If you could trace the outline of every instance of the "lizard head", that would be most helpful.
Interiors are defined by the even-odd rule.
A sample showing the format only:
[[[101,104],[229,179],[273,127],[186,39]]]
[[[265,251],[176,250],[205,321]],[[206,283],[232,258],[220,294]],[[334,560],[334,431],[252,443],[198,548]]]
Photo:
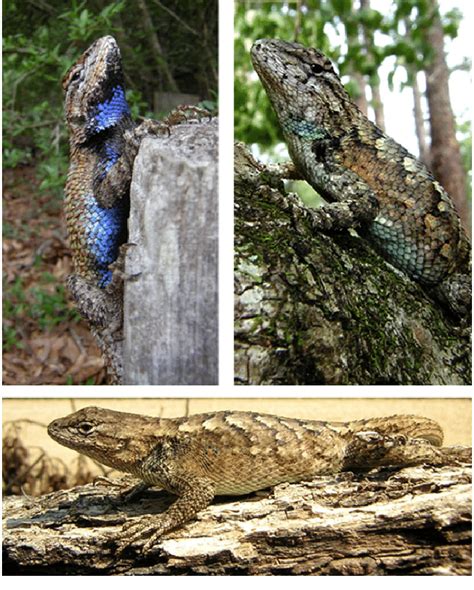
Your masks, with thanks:
[[[83,143],[95,135],[117,124],[124,116],[129,116],[129,108],[125,98],[125,93],[120,50],[113,36],[105,36],[94,42],[68,71],[63,80],[63,87],[65,91],[65,110],[66,118],[73,140],[77,143]]]
[[[132,467],[157,444],[157,433],[161,419],[95,407],[86,407],[67,416],[55,420],[48,425],[48,433],[51,438],[60,444],[73,449],[96,460],[105,465],[127,472]]]
[[[324,138],[330,133],[332,120],[342,117],[338,111],[351,101],[333,67],[331,62],[319,49],[307,48],[300,44],[274,39],[262,39],[256,41],[251,50],[251,56],[254,67],[265,89],[284,131],[299,136],[303,139],[312,140]]]

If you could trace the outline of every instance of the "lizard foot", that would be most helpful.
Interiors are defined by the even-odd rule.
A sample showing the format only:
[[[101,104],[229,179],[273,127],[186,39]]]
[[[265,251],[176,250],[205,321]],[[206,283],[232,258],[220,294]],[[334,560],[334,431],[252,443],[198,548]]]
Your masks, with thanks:
[[[171,126],[184,122],[186,122],[189,120],[188,113],[191,113],[195,118],[199,120],[203,118],[207,118],[212,119],[212,114],[208,110],[198,107],[191,105],[180,105],[172,110],[168,115],[163,121],[166,125]]]
[[[171,527],[167,527],[162,519],[151,519],[148,515],[132,522],[125,524],[117,537],[117,550],[118,554],[122,554],[131,544],[139,544],[141,552],[145,553],[149,552],[164,533]],[[142,541],[146,538],[145,542]]]

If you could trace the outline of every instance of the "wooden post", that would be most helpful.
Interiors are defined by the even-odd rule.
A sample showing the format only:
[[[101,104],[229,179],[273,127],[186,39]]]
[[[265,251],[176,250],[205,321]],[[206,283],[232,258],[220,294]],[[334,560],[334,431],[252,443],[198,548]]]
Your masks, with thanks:
[[[183,124],[171,127],[169,135],[144,140],[135,163],[131,189],[131,209],[129,223],[129,242],[125,270],[126,278],[124,316],[124,384],[142,384],[207,385],[218,384],[218,193],[217,181],[218,159],[218,126],[215,120]]]

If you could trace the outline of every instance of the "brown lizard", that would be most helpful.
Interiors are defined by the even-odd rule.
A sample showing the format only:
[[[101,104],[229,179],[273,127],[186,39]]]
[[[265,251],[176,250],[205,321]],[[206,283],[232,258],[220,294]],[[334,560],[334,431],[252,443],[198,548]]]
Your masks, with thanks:
[[[210,504],[215,496],[241,495],[286,482],[292,483],[349,470],[368,470],[381,466],[407,466],[425,463],[436,465],[449,463],[449,453],[440,448],[443,438],[442,428],[434,421],[423,417],[403,415],[345,422],[328,422],[296,419],[243,411],[222,411],[169,419],[126,413],[89,406],[48,425],[48,433],[56,441],[115,469],[131,474],[140,479],[140,483],[122,492],[121,498],[128,500],[137,493],[151,486],[157,486],[177,496],[176,501],[162,515],[141,517],[125,525],[117,540],[119,551],[137,541],[143,544],[143,552],[150,551],[162,535],[188,521]]]

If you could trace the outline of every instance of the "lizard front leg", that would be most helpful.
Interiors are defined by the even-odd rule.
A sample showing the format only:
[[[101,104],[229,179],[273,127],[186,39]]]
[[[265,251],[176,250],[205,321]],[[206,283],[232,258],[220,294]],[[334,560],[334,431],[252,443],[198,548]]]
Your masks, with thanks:
[[[144,136],[154,136],[164,133],[169,133],[169,125],[150,119],[145,119],[142,123],[125,130],[121,139],[121,145],[115,146],[113,142],[105,143],[105,148],[107,157],[104,171],[103,165],[95,170],[93,186],[95,198],[102,208],[111,208],[122,200],[128,198],[134,162]]]
[[[119,551],[121,552],[131,543],[145,539],[142,550],[148,552],[162,535],[188,521],[192,518],[201,510],[210,504],[215,494],[215,485],[206,473],[206,450],[202,449],[199,443],[194,442],[187,438],[178,438],[170,437],[162,440],[148,455],[140,464],[140,474],[146,483],[160,486],[178,497],[176,501],[162,514],[154,516],[146,516],[124,526],[119,536]]]
[[[176,481],[176,486],[173,492],[177,494],[178,498],[163,514],[154,516],[147,515],[124,525],[123,529],[117,538],[118,542],[118,550],[121,554],[128,546],[136,542],[143,542],[141,549],[145,554],[150,551],[163,534],[178,527],[191,519],[201,510],[207,507],[214,497],[214,485],[206,478],[189,476]]]
[[[335,167],[329,172],[326,166],[320,163],[311,170],[311,184],[321,196],[330,202],[318,208],[307,207],[292,199],[287,200],[284,208],[289,209],[296,212],[299,218],[304,218],[311,224],[311,229],[315,232],[319,231],[329,233],[369,225],[375,218],[379,210],[379,203],[373,190],[360,178],[354,173],[342,167]],[[270,181],[270,185],[274,186],[278,180],[285,178],[290,179],[304,179],[309,181],[308,174],[290,163],[286,163],[265,168],[261,175],[263,181]]]

